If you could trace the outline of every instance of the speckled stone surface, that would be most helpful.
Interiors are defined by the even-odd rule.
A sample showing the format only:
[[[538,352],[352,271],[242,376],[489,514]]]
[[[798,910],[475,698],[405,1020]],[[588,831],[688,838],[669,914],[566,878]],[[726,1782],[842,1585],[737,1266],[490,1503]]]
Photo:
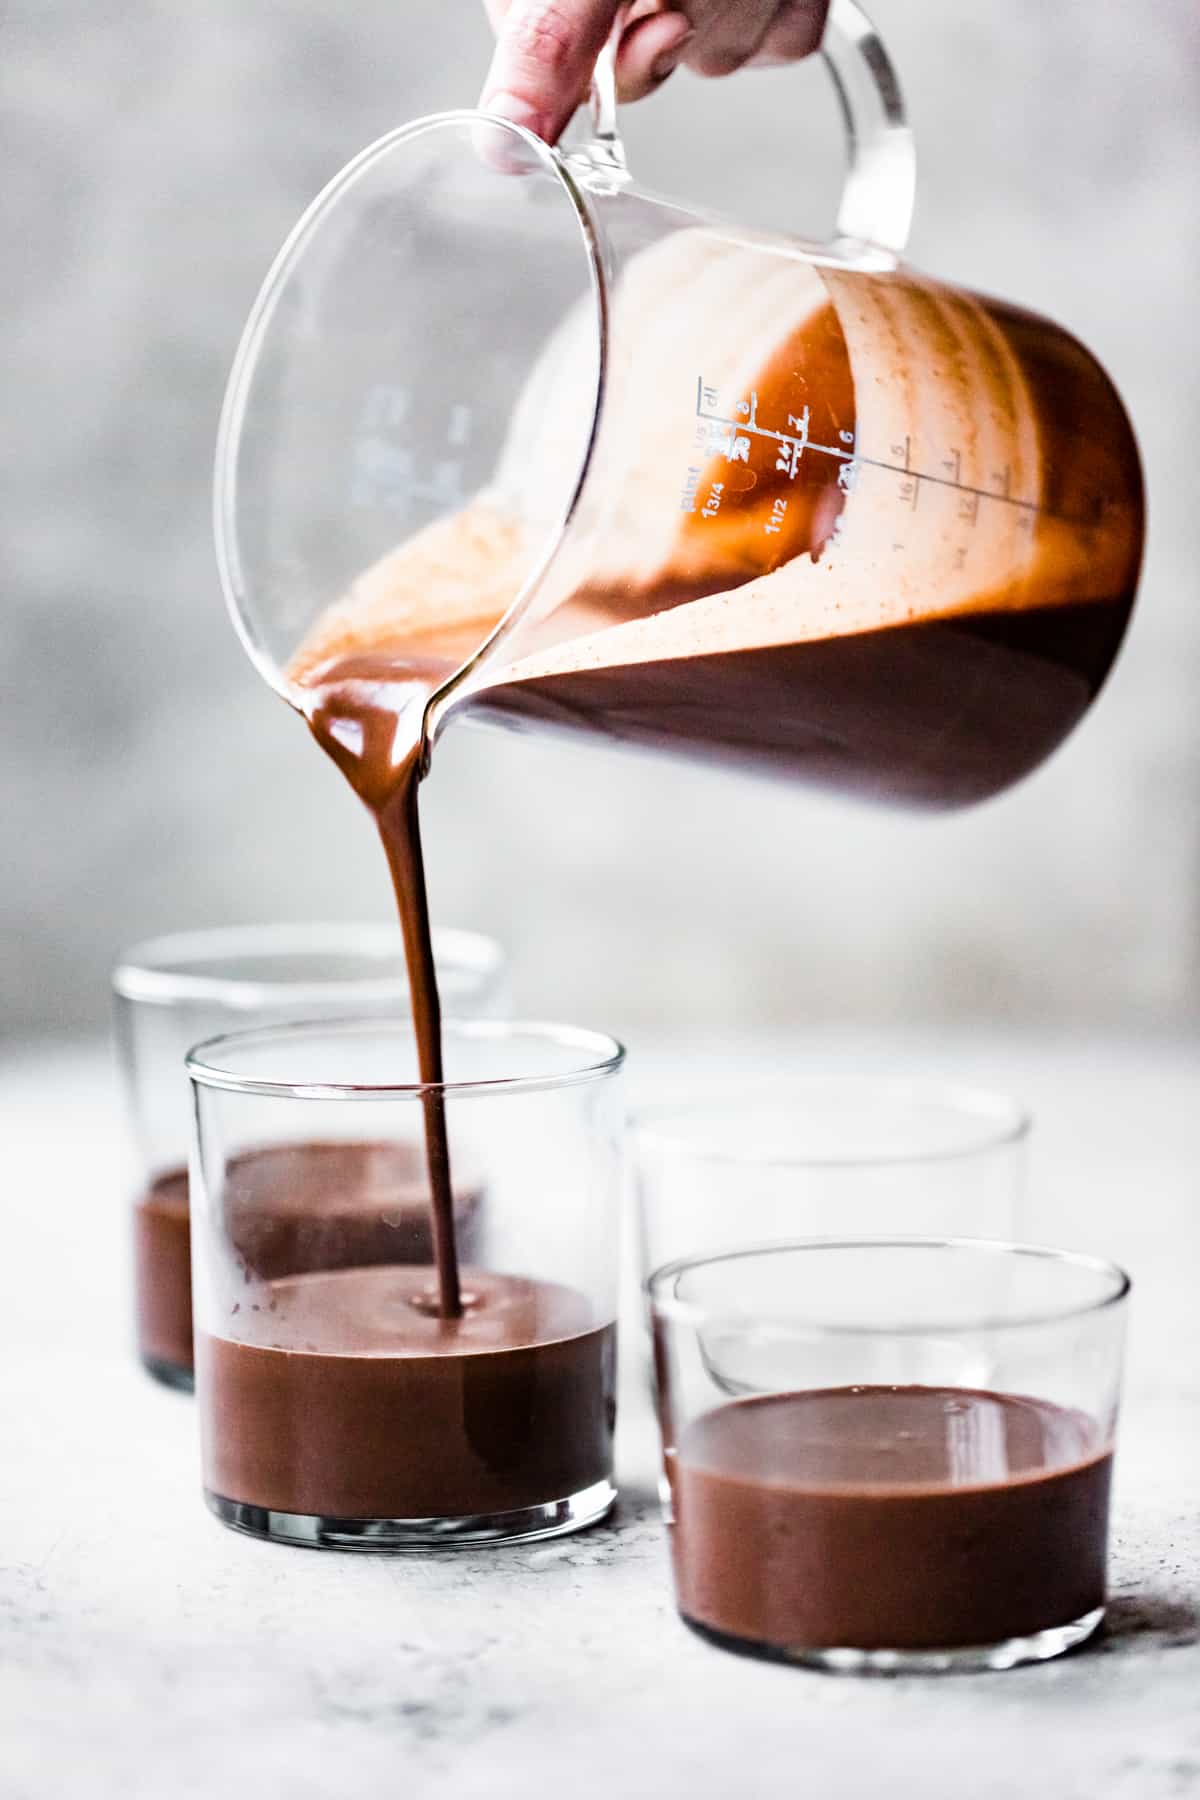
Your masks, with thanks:
[[[654,1439],[637,1366],[628,1371],[620,1447],[625,1496],[616,1522],[573,1539],[503,1551],[389,1559],[288,1551],[224,1532],[201,1508],[191,1401],[153,1386],[132,1363],[127,1348],[123,1124],[103,1049],[11,1052],[0,1066],[0,1162],[6,1211],[0,1296],[0,1795],[10,1800],[220,1800],[238,1794],[317,1800],[402,1795],[431,1800],[701,1796],[706,1800],[876,1800],[883,1794],[934,1800],[1167,1800],[1200,1792],[1200,1057],[1195,1045],[795,1039],[745,1050],[649,1047],[630,1066],[635,1097],[677,1091],[696,1069],[862,1064],[978,1076],[1021,1092],[1038,1113],[1030,1235],[1112,1253],[1131,1267],[1137,1287],[1118,1484],[1110,1631],[1096,1647],[1042,1668],[932,1681],[835,1678],[747,1662],[702,1645],[675,1620],[654,1504]]]

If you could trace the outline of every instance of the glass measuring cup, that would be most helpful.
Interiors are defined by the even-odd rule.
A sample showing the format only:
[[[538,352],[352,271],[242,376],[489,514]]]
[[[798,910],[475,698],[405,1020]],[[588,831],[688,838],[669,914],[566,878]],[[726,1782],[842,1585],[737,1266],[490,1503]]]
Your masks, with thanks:
[[[644,191],[631,179],[617,133],[610,63],[597,69],[591,142],[555,151],[517,126],[467,111],[418,120],[363,151],[312,204],[279,254],[245,330],[226,400],[217,455],[216,534],[224,591],[243,642],[265,678],[305,714],[347,689],[391,697],[400,741],[432,743],[459,710],[511,724],[580,727],[628,742],[718,754],[891,801],[942,807],[988,796],[1037,766],[1087,709],[1117,652],[1136,587],[1143,533],[1141,477],[1131,426],[1105,372],[1068,333],[1038,317],[930,280],[899,265],[912,214],[913,154],[895,75],[872,26],[852,0],[834,0],[823,55],[846,121],[847,173],[834,241],[821,245],[745,229]]]

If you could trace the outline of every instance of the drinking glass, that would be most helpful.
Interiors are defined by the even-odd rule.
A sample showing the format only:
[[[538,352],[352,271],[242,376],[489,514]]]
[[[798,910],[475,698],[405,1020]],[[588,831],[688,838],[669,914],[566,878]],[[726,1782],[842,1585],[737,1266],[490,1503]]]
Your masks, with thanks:
[[[133,1208],[135,1331],[139,1357],[148,1372],[168,1385],[190,1391],[193,1378],[187,1161],[191,1130],[191,1098],[183,1060],[195,1043],[240,1024],[265,1024],[289,1018],[320,1018],[349,1012],[408,1016],[409,991],[399,930],[390,925],[281,923],[174,934],[138,944],[123,954],[113,974],[116,1041],[133,1128],[138,1183]],[[495,1015],[508,1005],[504,954],[493,940],[471,932],[448,930],[433,934],[438,977],[446,1011],[465,1017]]]
[[[544,1024],[457,1022],[444,1027],[445,1082],[420,1084],[412,1026],[363,1019],[256,1030],[202,1044],[187,1058],[197,1106],[191,1181],[197,1392],[206,1501],[223,1523],[254,1535],[307,1546],[400,1550],[555,1536],[595,1522],[611,1508],[619,1222],[622,1182],[621,1046],[603,1034]],[[441,1316],[425,1163],[425,1113],[433,1092],[445,1105],[463,1310],[459,1319]]]
[[[866,1236],[915,1234],[1012,1238],[1021,1234],[1031,1117],[1018,1103],[1002,1094],[944,1082],[854,1075],[794,1077],[733,1091],[727,1086],[702,1099],[644,1110],[631,1123],[643,1276],[672,1259],[754,1242],[808,1235]]]
[[[1094,1258],[1002,1242],[924,1238],[839,1241],[813,1238],[674,1261],[649,1282],[677,1602],[683,1621],[722,1647],[844,1671],[938,1671],[1007,1667],[1057,1656],[1095,1632],[1104,1611],[1109,1497],[1129,1281],[1120,1269]]]

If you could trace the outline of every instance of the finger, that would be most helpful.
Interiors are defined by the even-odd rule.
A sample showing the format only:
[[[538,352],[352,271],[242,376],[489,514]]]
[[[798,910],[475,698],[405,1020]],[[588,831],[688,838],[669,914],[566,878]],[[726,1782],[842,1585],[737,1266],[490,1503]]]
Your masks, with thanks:
[[[779,0],[694,0],[688,8],[696,33],[684,54],[683,61],[697,74],[710,77],[730,74],[753,57],[776,15]]]
[[[631,22],[644,16],[676,10],[669,0],[617,0],[623,12],[625,21]],[[514,0],[483,0],[485,10],[494,33],[498,35],[503,21],[511,8]]]
[[[597,57],[606,40],[618,10],[618,0],[512,0],[501,18],[496,48],[481,94],[480,107],[531,129],[548,142],[555,142],[587,87]]]
[[[823,36],[829,0],[785,0],[763,39],[753,59],[754,66],[775,66],[800,60],[818,50]]]
[[[618,98],[623,102],[639,99],[654,91],[678,65],[686,45],[692,40],[693,30],[689,20],[681,11],[667,10],[637,18],[622,34],[616,64]]]

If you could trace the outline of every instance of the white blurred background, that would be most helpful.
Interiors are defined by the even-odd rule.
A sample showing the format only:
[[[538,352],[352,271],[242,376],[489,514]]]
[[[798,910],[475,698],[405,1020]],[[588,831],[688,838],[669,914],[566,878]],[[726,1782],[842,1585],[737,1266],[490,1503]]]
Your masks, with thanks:
[[[523,1007],[625,1031],[846,1021],[1185,1028],[1200,1015],[1200,518],[1196,474],[1200,33],[1194,1],[873,0],[907,92],[922,164],[913,260],[934,272],[1046,311],[1072,327],[1108,365],[1138,425],[1148,476],[1152,537],[1142,596],[1126,648],[1095,714],[1041,774],[978,813],[930,821],[872,813],[772,784],[585,747],[454,728],[442,744],[424,804],[436,919],[495,931],[510,948]],[[107,969],[120,945],[153,931],[252,919],[383,916],[390,905],[383,865],[365,814],[286,708],[258,684],[229,630],[217,590],[208,526],[210,455],[224,379],[242,321],[271,254],[301,206],[350,153],[409,115],[473,102],[489,40],[476,0],[10,0],[0,25],[5,84],[4,372],[10,401],[2,493],[7,589],[0,649],[1,1027],[10,1035],[90,1027],[105,1016]],[[838,169],[836,117],[819,66],[710,84],[682,75],[625,120],[632,164],[641,181],[755,222],[818,232],[827,225]]]

